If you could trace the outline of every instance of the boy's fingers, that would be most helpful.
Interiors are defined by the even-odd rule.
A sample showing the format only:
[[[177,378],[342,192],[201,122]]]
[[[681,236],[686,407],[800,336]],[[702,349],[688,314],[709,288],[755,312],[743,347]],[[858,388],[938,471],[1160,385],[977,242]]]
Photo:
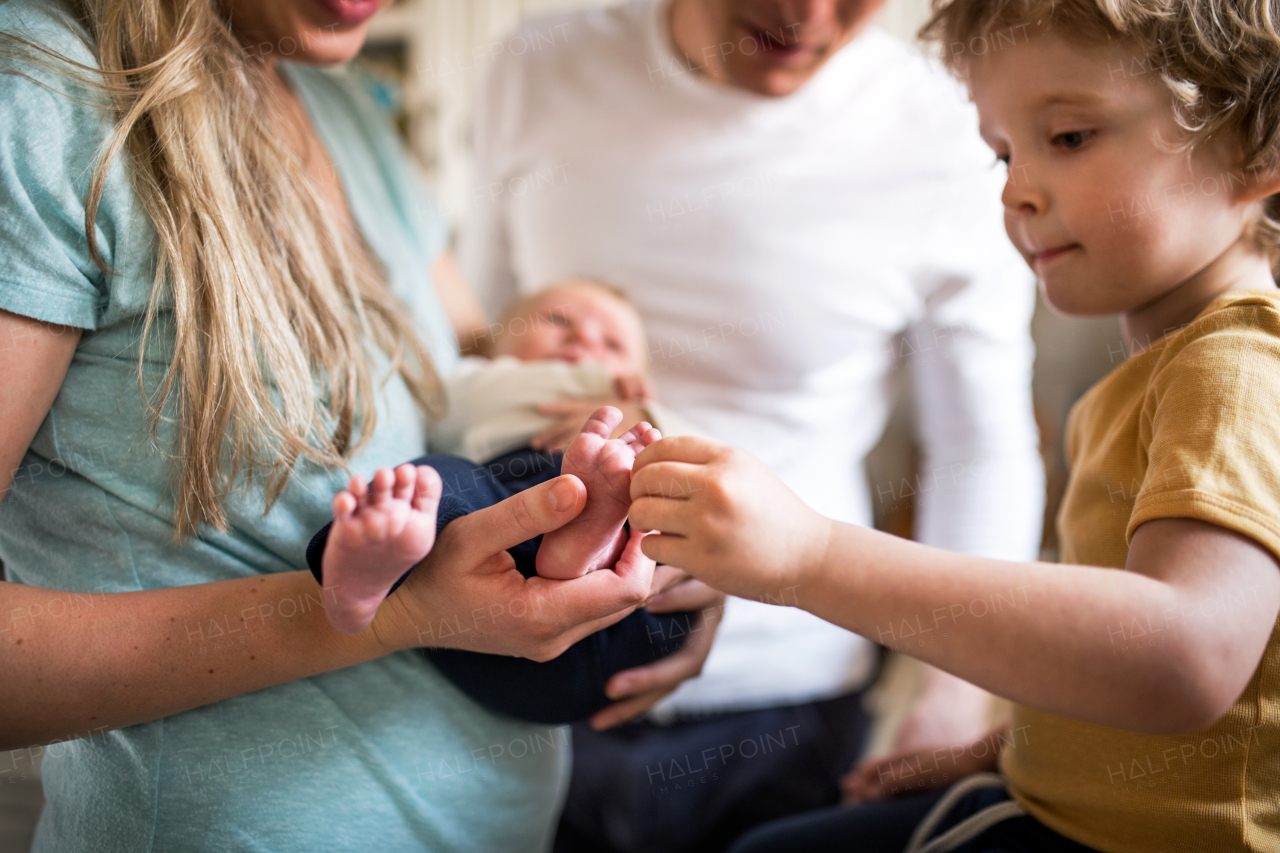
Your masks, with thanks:
[[[632,502],[628,514],[628,518],[633,530],[652,531],[669,534],[687,535],[690,529],[687,517],[687,502],[656,497],[640,497]],[[660,562],[678,565],[675,561],[658,560]]]
[[[683,536],[672,534],[646,535],[641,543],[641,549],[646,556],[659,563],[679,565],[688,565],[692,563],[691,547],[689,541]]]
[[[663,461],[647,465],[644,469],[634,468],[631,482],[630,495],[633,501],[643,498],[663,498],[680,501],[685,501],[708,486],[707,466],[673,461]],[[659,447],[664,441],[659,441],[649,447]],[[643,458],[648,448],[636,458]]]
[[[519,493],[498,503],[457,519],[446,528],[460,547],[480,558],[496,554],[541,534],[557,529],[577,516],[585,505],[586,488],[576,476],[565,475]]]
[[[698,464],[705,464],[713,461],[723,447],[721,443],[705,438],[693,436],[674,436],[656,442],[639,455],[636,461],[634,471],[638,472],[643,467],[660,461],[671,461]]]

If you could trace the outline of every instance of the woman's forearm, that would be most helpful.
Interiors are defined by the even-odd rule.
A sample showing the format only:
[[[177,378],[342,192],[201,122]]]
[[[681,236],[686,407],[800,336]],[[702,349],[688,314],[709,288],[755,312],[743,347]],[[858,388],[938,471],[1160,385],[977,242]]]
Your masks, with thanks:
[[[144,722],[278,684],[371,660],[391,652],[370,630],[354,635],[341,634],[328,624],[322,604],[322,592],[308,572],[292,572],[150,591],[123,593],[71,593],[0,582],[0,670],[6,675],[5,699],[0,704],[0,748],[15,748],[84,736]]]
[[[1211,723],[1215,709],[1195,707],[1208,673],[1229,663],[1218,652],[1236,642],[1246,660],[1234,663],[1246,680],[1262,650],[1234,638],[1235,628],[1248,623],[1265,627],[1276,618],[1268,594],[1259,598],[1254,567],[1227,555],[1214,584],[1206,587],[1187,577],[1171,582],[1137,572],[1069,565],[1016,563],[955,554],[864,529],[838,524],[823,562],[797,591],[799,605],[825,619],[953,673],[992,692],[1050,712],[1105,725],[1164,733],[1193,730]],[[1259,564],[1258,569],[1274,573],[1274,565]],[[1228,704],[1239,694],[1227,688]]]

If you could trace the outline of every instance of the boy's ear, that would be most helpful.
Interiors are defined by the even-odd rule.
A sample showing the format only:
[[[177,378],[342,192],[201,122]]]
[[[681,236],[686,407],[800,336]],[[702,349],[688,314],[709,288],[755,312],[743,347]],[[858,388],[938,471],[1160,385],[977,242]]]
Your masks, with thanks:
[[[1244,184],[1235,190],[1236,199],[1241,202],[1250,203],[1262,200],[1270,196],[1280,193],[1280,168],[1263,168],[1244,169],[1245,179]]]

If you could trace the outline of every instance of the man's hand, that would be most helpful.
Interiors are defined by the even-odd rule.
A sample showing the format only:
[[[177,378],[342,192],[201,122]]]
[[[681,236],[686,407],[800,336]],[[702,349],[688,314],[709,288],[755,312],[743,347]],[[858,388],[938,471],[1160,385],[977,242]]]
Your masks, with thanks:
[[[999,745],[1008,731],[1006,726],[990,732],[982,738],[953,747],[900,751],[864,762],[842,778],[840,782],[843,804],[855,804],[900,796],[943,790],[964,777],[980,772],[995,771],[998,761]]]
[[[945,745],[971,742],[981,737],[990,730],[992,723],[992,697],[984,690],[926,664],[916,664],[924,669],[924,688],[894,736],[891,752],[910,752]]]
[[[615,389],[620,399],[624,401],[643,401],[653,398],[655,393],[653,384],[650,378],[642,374],[630,374],[621,376],[615,377]]]
[[[888,754],[858,763],[843,778],[841,784],[845,802],[854,803],[945,787],[963,775],[985,769],[966,748],[951,749],[952,745],[977,743],[990,737],[992,728],[992,697],[985,691],[943,671],[914,660],[902,658],[895,662],[917,673],[923,682],[920,693],[896,732]],[[989,754],[985,748],[977,750],[989,758],[996,751],[993,745]]]
[[[591,717],[590,725],[597,730],[609,728],[645,713],[688,679],[699,675],[710,651],[719,622],[723,615],[724,595],[685,575],[686,579],[651,597],[646,606],[654,613],[697,611],[687,642],[682,649],[652,664],[616,673],[606,685],[606,694],[617,701]],[[684,575],[680,570],[663,565],[659,570]]]
[[[623,419],[613,434],[615,438],[649,417],[639,400],[595,398],[558,401],[539,404],[538,411],[542,414],[557,418],[556,422],[530,440],[530,445],[534,450],[554,452],[563,450],[581,431],[591,414],[602,406],[613,406],[623,412]]]
[[[662,439],[638,455],[632,475],[630,521],[634,529],[658,531],[660,535],[645,536],[642,546],[645,553],[659,562],[680,566],[695,577],[720,590],[755,600],[797,588],[804,573],[820,569],[831,534],[831,522],[802,503],[764,464],[746,452],[706,439],[686,436]]]

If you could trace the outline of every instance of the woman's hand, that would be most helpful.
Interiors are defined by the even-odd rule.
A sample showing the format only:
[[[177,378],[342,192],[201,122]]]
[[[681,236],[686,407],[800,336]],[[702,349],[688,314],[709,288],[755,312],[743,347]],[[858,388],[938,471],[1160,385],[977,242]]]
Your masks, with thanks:
[[[758,460],[746,452],[707,439],[684,436],[660,440],[640,453],[633,470],[630,517],[633,528],[660,532],[644,538],[643,552],[657,561],[677,565],[713,587],[750,599],[795,601],[801,575],[820,566],[831,534],[831,522],[810,509]]]
[[[723,611],[724,595],[671,566],[660,566],[659,572],[678,582],[653,595],[645,605],[654,613],[695,611],[688,640],[682,649],[652,664],[616,673],[606,685],[606,695],[618,701],[593,715],[589,722],[597,730],[613,727],[646,712],[685,681],[700,674],[710,651]]]
[[[602,406],[613,406],[623,412],[623,419],[613,436],[620,435],[649,417],[641,401],[637,399],[613,398],[594,398],[557,401],[539,404],[538,409],[540,413],[558,419],[555,423],[530,440],[530,446],[539,451],[561,451],[579,434],[591,414]]]
[[[443,647],[524,657],[539,661],[551,660],[580,639],[615,622],[642,605],[650,593],[654,564],[640,552],[641,533],[634,533],[613,571],[597,571],[572,580],[549,580],[541,577],[523,578],[506,549],[545,532],[557,529],[578,515],[585,504],[585,487],[576,476],[565,475],[454,521],[443,530],[430,554],[392,596],[380,607],[372,627],[382,643],[390,648]]]

